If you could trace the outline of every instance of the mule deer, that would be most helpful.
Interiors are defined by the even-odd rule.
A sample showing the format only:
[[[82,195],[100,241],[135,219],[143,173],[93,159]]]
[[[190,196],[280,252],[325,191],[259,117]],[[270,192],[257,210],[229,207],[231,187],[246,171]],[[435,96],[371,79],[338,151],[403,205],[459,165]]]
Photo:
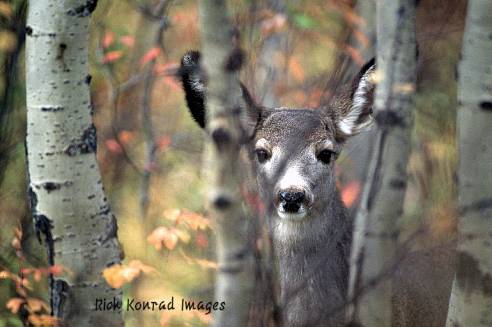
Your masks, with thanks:
[[[273,242],[279,266],[283,321],[288,326],[342,326],[344,318],[343,307],[346,302],[349,269],[348,264],[352,235],[352,223],[348,218],[335,183],[334,164],[346,140],[370,126],[372,122],[372,100],[375,86],[370,78],[375,69],[374,60],[364,66],[354,81],[351,89],[337,97],[327,108],[315,109],[263,108],[255,104],[246,88],[242,85],[246,113],[244,125],[249,135],[254,151],[251,157],[257,176],[257,184],[263,199],[270,199],[271,204],[268,216],[272,228]],[[447,304],[446,294],[435,306],[426,305],[425,301],[429,301],[428,287],[424,286],[424,294],[403,275],[396,272],[396,277],[413,290],[397,289],[393,303],[405,305],[410,310],[393,309],[395,326],[444,326]],[[200,53],[191,51],[182,58],[180,73],[188,106],[193,117],[201,127],[205,127],[205,97],[206,89],[200,63]],[[436,279],[447,282],[441,287],[447,294],[453,274],[441,275],[437,272]],[[418,317],[420,313],[424,313],[424,317]],[[411,265],[419,265],[411,261]]]

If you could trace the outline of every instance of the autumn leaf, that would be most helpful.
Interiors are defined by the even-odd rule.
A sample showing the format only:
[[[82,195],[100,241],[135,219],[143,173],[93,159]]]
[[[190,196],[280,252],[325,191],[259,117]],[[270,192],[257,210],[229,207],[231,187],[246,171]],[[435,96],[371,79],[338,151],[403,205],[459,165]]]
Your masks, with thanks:
[[[14,50],[17,45],[17,37],[15,33],[8,31],[0,31],[0,51],[5,52],[10,52]]]
[[[115,288],[119,288],[128,283],[132,281],[142,273],[148,274],[156,272],[155,268],[144,264],[138,260],[131,260],[128,265],[116,264],[109,267],[103,270],[103,275],[106,281],[111,287]]]
[[[9,18],[12,16],[13,12],[12,5],[6,2],[0,2],[0,15],[5,16],[3,17]]]
[[[50,315],[44,314],[38,315],[34,314],[30,314],[32,315],[29,315],[28,319],[31,324],[35,326],[54,326],[58,325],[58,323],[59,319]]]
[[[161,151],[167,150],[170,146],[172,144],[172,140],[170,136],[165,135],[158,138],[156,144],[157,142],[157,148]]]
[[[171,74],[176,73],[180,66],[179,63],[175,62],[167,62],[169,63],[160,64],[156,64],[153,70],[154,70],[154,74],[158,75],[165,74]]]
[[[135,40],[133,36],[125,35],[127,36],[124,36],[120,37],[120,42],[124,45],[130,48],[134,46],[135,42]]]
[[[142,67],[149,62],[156,59],[161,53],[161,49],[158,47],[153,47],[145,54],[143,56],[140,61],[140,64]]]
[[[13,314],[17,314],[19,312],[21,305],[25,303],[25,300],[21,298],[11,298],[6,304],[7,309],[9,309]]]
[[[264,37],[269,35],[275,33],[282,31],[285,27],[286,26],[287,18],[285,15],[281,14],[275,14],[275,15],[269,18],[262,21],[260,29],[261,29],[261,32]]]
[[[195,258],[187,256],[183,251],[180,251],[181,254],[188,264],[194,264],[206,269],[218,269],[218,265],[217,262],[210,261],[210,260]]]
[[[111,31],[107,31],[109,32],[106,32],[103,38],[102,43],[103,48],[107,48],[111,46],[114,42],[115,36],[113,32]]]
[[[45,302],[39,299],[35,298],[27,298],[27,302],[28,310],[31,312],[39,312],[43,310],[49,311],[50,309],[49,305]]]
[[[195,237],[195,241],[196,245],[200,248],[207,248],[209,244],[208,238],[205,233],[201,232],[197,232]]]
[[[118,135],[118,140],[123,144],[127,144],[132,141],[135,137],[135,133],[130,131],[122,130]]]
[[[123,152],[123,150],[120,144],[114,139],[107,139],[105,143],[106,147],[111,153],[118,154],[122,154]]]
[[[342,200],[346,207],[351,207],[357,199],[360,191],[360,183],[357,181],[352,181],[342,188],[341,194]]]
[[[301,64],[298,58],[294,57],[292,57],[289,61],[289,71],[293,78],[298,82],[303,82],[305,77],[304,69],[303,69]]]
[[[154,246],[156,250],[161,250],[163,245],[169,250],[173,250],[176,246],[179,240],[180,241],[187,244],[190,240],[191,236],[186,232],[177,228],[171,227],[170,228],[162,226],[157,228],[147,237],[147,241]]]
[[[113,63],[114,62],[121,58],[123,56],[123,52],[120,50],[114,50],[116,51],[111,51],[105,54],[102,61],[103,64]]]

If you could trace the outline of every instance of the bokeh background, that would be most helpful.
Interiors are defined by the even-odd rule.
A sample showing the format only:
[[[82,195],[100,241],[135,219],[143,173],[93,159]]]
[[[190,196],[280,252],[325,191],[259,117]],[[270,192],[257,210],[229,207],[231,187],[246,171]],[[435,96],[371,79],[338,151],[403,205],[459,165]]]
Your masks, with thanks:
[[[154,300],[175,297],[209,301],[213,298],[214,256],[214,232],[204,205],[205,186],[200,169],[204,134],[188,114],[179,81],[173,76],[182,56],[187,50],[200,48],[197,1],[119,0],[100,0],[93,16],[90,44],[91,85],[95,124],[98,132],[98,159],[107,194],[119,225],[118,235],[125,253],[124,269],[131,277],[119,279],[125,297]],[[326,104],[336,91],[372,54],[375,43],[374,19],[371,15],[372,0],[363,1],[357,6],[355,0],[304,0],[282,1],[233,0],[228,2],[232,21],[240,33],[247,59],[241,77],[258,101],[270,106],[315,107]],[[409,166],[410,180],[406,198],[402,241],[425,222],[430,230],[416,239],[411,246],[422,247],[452,241],[454,237],[456,202],[455,176],[457,157],[455,138],[456,94],[455,67],[458,61],[465,11],[465,0],[440,1],[422,0],[418,12],[419,76],[415,126],[412,140],[413,148]],[[47,278],[48,272],[44,247],[36,238],[27,206],[24,143],[26,119],[25,100],[24,47],[26,0],[0,1],[0,94],[1,98],[0,153],[1,181],[0,190],[0,326],[22,326],[22,320],[33,314],[39,316],[48,313]],[[353,139],[338,161],[339,184],[344,201],[353,213],[356,207],[371,146],[371,133]],[[204,312],[125,312],[126,326],[200,326],[209,324],[212,318]],[[28,312],[15,301],[25,291],[35,312]],[[156,151],[149,156],[149,144]],[[33,319],[30,323],[41,324],[41,320]]]

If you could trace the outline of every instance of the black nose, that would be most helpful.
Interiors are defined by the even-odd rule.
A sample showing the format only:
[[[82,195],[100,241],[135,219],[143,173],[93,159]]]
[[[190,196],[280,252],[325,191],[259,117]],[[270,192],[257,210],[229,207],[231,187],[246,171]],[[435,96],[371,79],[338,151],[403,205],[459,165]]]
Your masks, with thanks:
[[[290,191],[282,191],[280,192],[279,193],[279,198],[285,210],[289,212],[297,212],[300,208],[300,206],[303,201],[305,197],[305,193],[304,192],[294,191],[296,192]]]

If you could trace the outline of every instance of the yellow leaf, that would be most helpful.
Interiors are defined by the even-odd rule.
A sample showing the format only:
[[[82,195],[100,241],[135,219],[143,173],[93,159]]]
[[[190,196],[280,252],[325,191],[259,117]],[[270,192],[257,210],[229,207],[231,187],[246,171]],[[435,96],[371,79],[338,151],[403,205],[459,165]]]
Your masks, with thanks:
[[[47,303],[39,299],[33,298],[28,298],[27,301],[27,305],[31,313],[32,312],[38,312],[42,310],[43,309],[47,311],[51,310],[50,309]]]
[[[11,4],[4,2],[0,2],[0,15],[1,15],[5,17],[9,18],[12,16],[13,12]]]
[[[114,288],[119,288],[128,283],[132,281],[142,273],[142,272],[147,274],[157,271],[152,267],[144,264],[137,260],[132,260],[128,265],[124,265],[118,264],[114,265],[103,270],[103,276],[109,285]]]
[[[6,304],[7,309],[9,309],[13,314],[17,314],[22,304],[25,303],[25,300],[21,298],[11,298]]]
[[[55,317],[45,314],[40,315],[32,314],[30,315],[29,315],[28,319],[31,324],[35,326],[53,326],[57,325],[58,319]]]
[[[176,228],[174,228],[170,231],[173,233],[179,238],[182,242],[187,243],[189,242],[191,237],[190,237],[189,233],[186,232]]]
[[[189,264],[194,264],[198,265],[203,268],[210,269],[218,269],[218,265],[217,262],[215,262],[205,259],[200,259],[187,256],[182,250],[181,252],[181,254],[187,262]]]
[[[15,33],[7,31],[1,31],[0,34],[0,51],[6,52],[10,52],[14,50],[17,44],[17,37]]]

